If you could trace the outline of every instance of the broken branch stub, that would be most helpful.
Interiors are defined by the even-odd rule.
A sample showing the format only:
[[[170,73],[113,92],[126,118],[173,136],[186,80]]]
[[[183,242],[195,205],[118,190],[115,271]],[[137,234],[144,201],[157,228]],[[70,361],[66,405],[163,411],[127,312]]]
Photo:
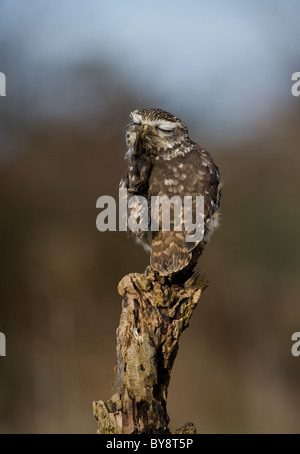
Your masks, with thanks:
[[[125,276],[119,283],[118,290],[122,298],[122,310],[119,326],[117,330],[117,364],[115,368],[115,378],[112,398],[107,402],[100,401],[94,402],[94,414],[98,422],[98,433],[105,434],[112,434],[171,433],[167,411],[167,393],[172,368],[178,349],[179,338],[182,332],[188,325],[189,321],[202,293],[208,283],[204,273],[197,272],[184,284],[180,285],[170,282],[168,278],[163,278],[151,271],[147,275],[135,273]],[[195,428],[191,422],[179,429],[175,433],[195,433]]]

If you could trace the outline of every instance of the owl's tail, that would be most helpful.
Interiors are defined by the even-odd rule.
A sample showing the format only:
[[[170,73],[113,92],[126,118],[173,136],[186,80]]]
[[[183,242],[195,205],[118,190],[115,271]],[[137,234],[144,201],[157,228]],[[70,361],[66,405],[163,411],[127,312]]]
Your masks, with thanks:
[[[177,272],[187,267],[190,263],[192,259],[192,251],[187,251],[185,240],[185,233],[173,231],[169,232],[159,231],[154,237],[152,241],[152,246],[150,262],[152,268],[160,274],[166,276]]]

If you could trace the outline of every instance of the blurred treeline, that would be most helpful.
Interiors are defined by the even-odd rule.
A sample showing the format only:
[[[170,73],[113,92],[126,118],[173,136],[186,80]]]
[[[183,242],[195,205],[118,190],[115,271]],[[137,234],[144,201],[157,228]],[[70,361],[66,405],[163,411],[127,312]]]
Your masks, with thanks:
[[[92,400],[110,398],[115,358],[115,332],[119,320],[121,300],[117,292],[117,283],[128,272],[142,272],[149,262],[145,252],[123,233],[115,232],[100,233],[96,229],[96,199],[103,194],[117,196],[119,183],[124,167],[123,157],[125,149],[124,133],[130,110],[143,107],[169,108],[158,100],[136,97],[112,69],[102,66],[89,65],[74,69],[71,78],[60,79],[61,86],[78,101],[75,113],[55,116],[40,115],[38,93],[33,87],[27,92],[10,93],[0,100],[0,122],[2,155],[0,191],[0,329],[7,337],[7,358],[0,358],[0,433],[80,432],[95,433],[96,425],[92,415]],[[279,110],[265,120],[259,131],[240,141],[219,137],[215,142],[201,129],[201,119],[193,118],[193,125],[199,123],[198,136],[191,137],[208,148],[220,168],[224,184],[222,207],[222,225],[206,249],[201,261],[210,283],[182,339],[171,382],[168,407],[173,429],[192,420],[201,432],[300,432],[300,359],[291,356],[291,334],[300,330],[299,299],[300,227],[299,188],[300,148],[299,100],[291,99],[290,109]],[[82,84],[88,88],[89,100],[82,96]],[[53,102],[60,102],[59,95],[53,91]],[[94,107],[86,110],[87,102]]]

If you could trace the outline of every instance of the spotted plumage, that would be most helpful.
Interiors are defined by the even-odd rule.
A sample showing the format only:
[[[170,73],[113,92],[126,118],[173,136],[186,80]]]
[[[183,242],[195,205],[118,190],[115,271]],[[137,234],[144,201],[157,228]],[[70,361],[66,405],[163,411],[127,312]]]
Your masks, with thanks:
[[[129,197],[136,195],[145,197],[148,201],[149,219],[149,227],[147,231],[138,230],[134,232],[136,238],[150,253],[150,266],[161,275],[169,275],[184,270],[193,268],[202,252],[204,246],[209,240],[211,235],[218,224],[219,209],[221,193],[219,171],[212,158],[206,150],[194,142],[190,140],[187,128],[181,120],[169,113],[159,109],[143,109],[132,112],[131,120],[126,132],[127,153],[125,157],[128,161],[128,168],[119,186],[127,189]],[[196,221],[195,206],[197,196],[204,196],[204,220],[202,217],[202,225],[204,229],[204,235],[201,241],[187,242],[186,237],[187,233],[191,233],[183,221],[181,231],[177,231],[174,227],[176,207],[171,205],[171,222],[169,231],[163,231],[162,226],[161,209],[159,213],[159,226],[158,231],[151,231],[150,219],[151,215],[151,196],[168,197],[179,196],[183,200],[184,196],[192,196],[191,215],[194,223]],[[129,208],[128,217],[133,210],[139,210],[138,206]]]

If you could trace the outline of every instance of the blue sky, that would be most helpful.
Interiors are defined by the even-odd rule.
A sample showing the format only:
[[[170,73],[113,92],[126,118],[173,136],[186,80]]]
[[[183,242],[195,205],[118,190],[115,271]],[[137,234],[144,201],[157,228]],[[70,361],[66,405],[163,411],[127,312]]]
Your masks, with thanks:
[[[245,134],[249,125],[257,125],[279,107],[283,110],[291,101],[291,74],[295,71],[300,71],[299,45],[300,41],[300,2],[293,0],[259,0],[245,1],[230,0],[182,1],[166,0],[146,2],[141,0],[114,0],[110,1],[90,0],[1,0],[0,5],[0,38],[5,38],[5,43],[19,38],[23,58],[34,78],[41,67],[51,70],[60,65],[69,65],[84,61],[105,62],[112,66],[137,93],[144,92],[160,100],[160,106],[166,105],[173,113],[191,116],[202,116],[206,128],[217,123],[221,129],[232,131],[241,128]]]

